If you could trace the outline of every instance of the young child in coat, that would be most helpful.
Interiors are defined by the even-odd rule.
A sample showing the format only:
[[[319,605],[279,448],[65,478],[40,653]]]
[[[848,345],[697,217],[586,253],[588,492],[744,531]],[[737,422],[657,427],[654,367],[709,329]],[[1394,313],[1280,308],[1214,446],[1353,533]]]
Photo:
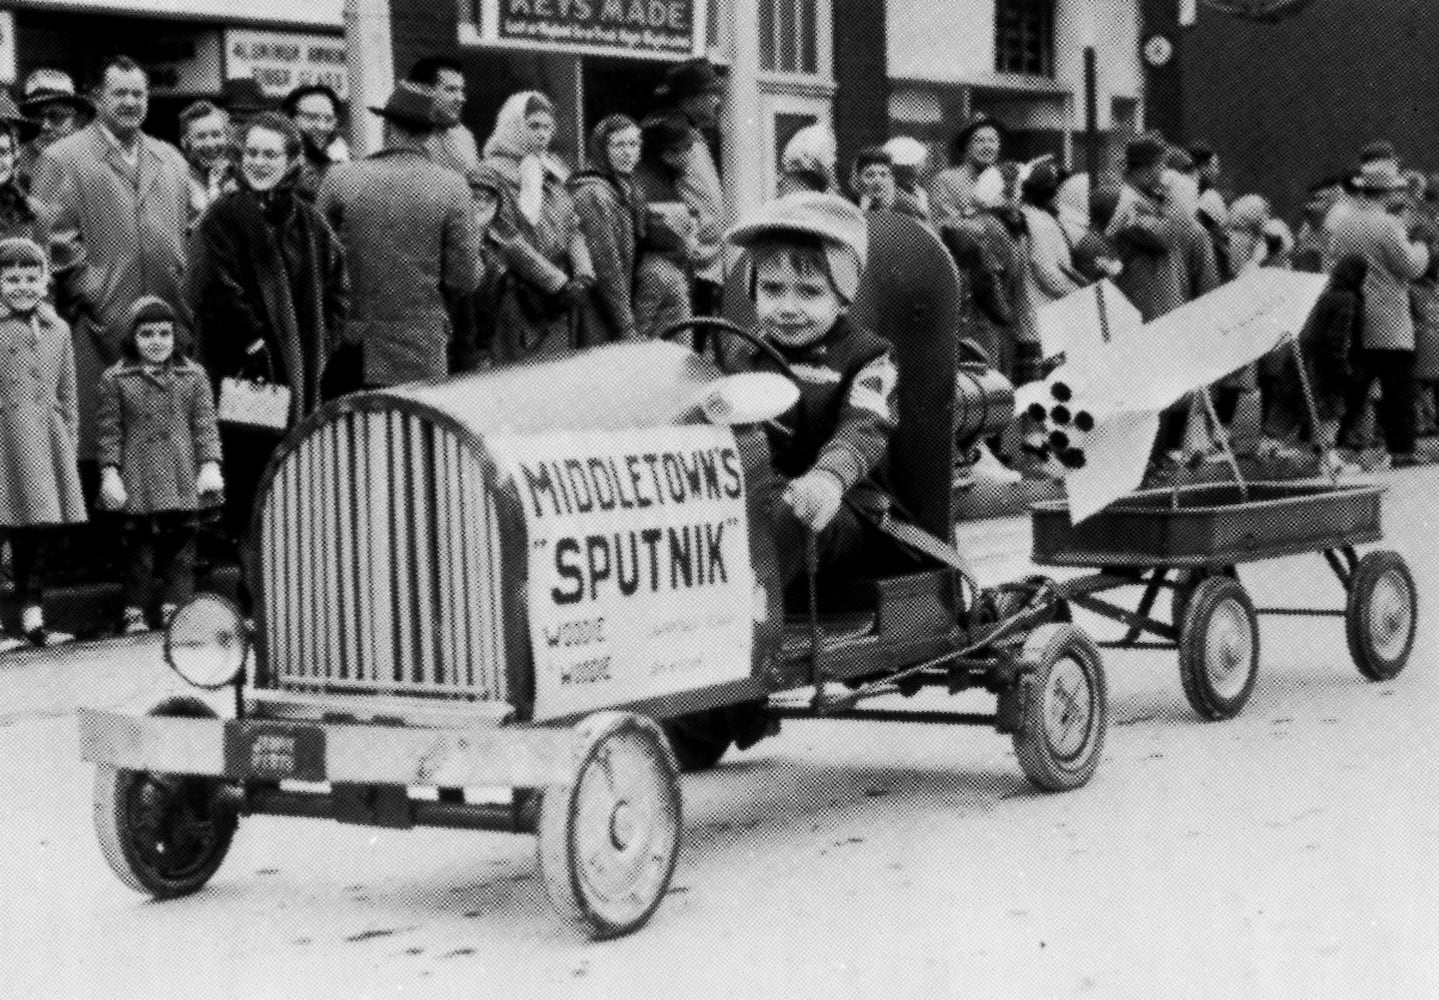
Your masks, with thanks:
[[[97,458],[101,471],[100,501],[105,508],[123,513],[122,537],[127,558],[124,588],[125,606],[119,630],[128,635],[148,629],[147,613],[155,607],[155,582],[160,581],[160,617],[165,622],[192,592],[198,512],[203,497],[218,497],[224,487],[220,466],[221,452],[212,389],[205,370],[176,350],[177,325],[174,310],[162,299],[146,295],[132,305],[123,359],[103,373],[99,388]]]
[[[46,629],[42,607],[47,539],[54,526],[86,522],[86,512],[77,469],[78,416],[71,330],[46,300],[49,290],[48,259],[40,246],[27,238],[0,239],[0,527],[9,540],[16,602],[21,606],[21,638],[0,629],[0,652],[27,645],[48,646],[70,641],[74,636]]]
[[[796,192],[771,201],[730,231],[729,240],[749,251],[750,285],[760,335],[776,348],[799,379],[800,398],[794,407],[768,426],[774,470],[784,479],[771,510],[781,571],[787,584],[804,572],[806,529],[816,532],[819,564],[832,567],[859,555],[867,527],[843,499],[848,495],[861,506],[876,498],[866,479],[883,465],[898,417],[893,396],[897,375],[888,341],[850,322],[847,314],[865,265],[868,233],[865,217],[855,205],[832,193]],[[747,344],[731,349],[731,361],[751,370],[780,371],[772,358]]]

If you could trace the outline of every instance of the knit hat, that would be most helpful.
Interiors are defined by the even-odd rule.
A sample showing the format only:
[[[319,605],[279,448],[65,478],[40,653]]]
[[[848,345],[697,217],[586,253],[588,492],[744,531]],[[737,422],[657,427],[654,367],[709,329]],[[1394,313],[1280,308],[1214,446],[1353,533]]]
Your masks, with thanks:
[[[864,214],[852,203],[832,193],[803,191],[790,194],[767,202],[747,218],[742,220],[727,233],[728,241],[740,247],[748,247],[767,238],[799,235],[819,238],[823,247],[831,281],[836,291],[846,302],[853,301],[867,259],[868,227]]]
[[[128,313],[128,328],[132,335],[145,323],[162,322],[176,323],[176,314],[171,305],[160,297],[147,295],[139,298],[131,306]]]

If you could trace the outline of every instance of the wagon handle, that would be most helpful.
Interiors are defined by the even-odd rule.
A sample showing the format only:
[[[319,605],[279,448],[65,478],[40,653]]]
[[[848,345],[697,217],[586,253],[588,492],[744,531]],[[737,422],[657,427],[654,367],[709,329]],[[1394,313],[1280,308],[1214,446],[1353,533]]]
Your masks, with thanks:
[[[1207,417],[1212,426],[1216,440],[1230,467],[1240,491],[1241,499],[1248,500],[1249,494],[1247,485],[1233,451],[1229,434],[1218,418],[1209,389],[1206,385],[1199,393],[1203,403]]]
[[[1287,339],[1298,371],[1298,376],[1305,402],[1310,425],[1311,445],[1315,453],[1320,459],[1321,473],[1324,467],[1324,457],[1331,449],[1320,440],[1320,419],[1318,413],[1317,404],[1302,353],[1298,338],[1292,335]],[[1331,481],[1338,481],[1338,468],[1336,464],[1329,472]]]

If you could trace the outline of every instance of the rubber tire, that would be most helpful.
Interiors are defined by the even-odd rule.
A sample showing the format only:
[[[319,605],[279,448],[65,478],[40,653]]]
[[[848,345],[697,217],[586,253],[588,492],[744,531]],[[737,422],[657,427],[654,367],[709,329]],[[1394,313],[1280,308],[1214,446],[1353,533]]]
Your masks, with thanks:
[[[666,720],[660,724],[681,772],[696,773],[715,768],[732,744],[732,738],[716,712],[699,712]]]
[[[1073,624],[1051,623],[1036,628],[1026,639],[1018,661],[1025,675],[1019,683],[1026,686],[1022,721],[1013,735],[1014,748],[1022,770],[1030,782],[1040,790],[1048,792],[1068,791],[1083,786],[1091,779],[1099,763],[1108,723],[1107,685],[1099,650],[1088,636]],[[1056,751],[1045,723],[1044,695],[1056,666],[1070,658],[1079,664],[1088,688],[1090,714],[1083,742],[1076,752],[1066,758]]]
[[[1405,560],[1395,551],[1382,550],[1369,553],[1361,558],[1350,579],[1345,614],[1347,642],[1352,659],[1363,676],[1376,682],[1391,680],[1402,672],[1412,652],[1417,632],[1418,614],[1417,587]],[[1406,642],[1401,653],[1386,660],[1373,646],[1370,617],[1375,590],[1381,580],[1391,573],[1398,575],[1407,589],[1409,598],[1409,624]]]
[[[627,935],[645,925],[664,898],[674,871],[683,834],[682,802],[676,762],[658,725],[648,718],[621,712],[602,712],[588,717],[575,728],[580,742],[569,784],[544,788],[540,796],[537,853],[545,889],[562,921],[594,941]],[[587,854],[578,839],[584,833],[578,821],[586,773],[602,756],[608,743],[618,739],[635,739],[648,748],[645,754],[655,770],[653,776],[660,785],[660,808],[673,813],[674,839],[662,844],[660,877],[646,897],[638,898],[639,908],[621,912],[606,910],[603,902],[591,892],[580,863]]]
[[[1260,636],[1257,616],[1251,599],[1241,582],[1228,575],[1207,576],[1199,582],[1185,608],[1185,616],[1179,638],[1179,673],[1185,696],[1193,710],[1202,718],[1209,721],[1219,721],[1237,716],[1251,695],[1257,679],[1260,651]],[[1230,602],[1236,602],[1243,612],[1251,635],[1250,664],[1243,683],[1235,693],[1228,695],[1216,690],[1205,666],[1210,642],[1209,628],[1217,611]]]

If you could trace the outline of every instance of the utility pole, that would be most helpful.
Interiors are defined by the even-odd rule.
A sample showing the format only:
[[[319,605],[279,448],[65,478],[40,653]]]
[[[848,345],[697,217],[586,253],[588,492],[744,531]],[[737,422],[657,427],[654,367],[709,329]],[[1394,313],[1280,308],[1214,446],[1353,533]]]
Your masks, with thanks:
[[[389,0],[345,0],[343,13],[349,82],[349,133],[352,152],[356,158],[379,150],[383,144],[382,120],[368,111],[369,107],[382,107],[394,86],[393,43],[390,20]]]

